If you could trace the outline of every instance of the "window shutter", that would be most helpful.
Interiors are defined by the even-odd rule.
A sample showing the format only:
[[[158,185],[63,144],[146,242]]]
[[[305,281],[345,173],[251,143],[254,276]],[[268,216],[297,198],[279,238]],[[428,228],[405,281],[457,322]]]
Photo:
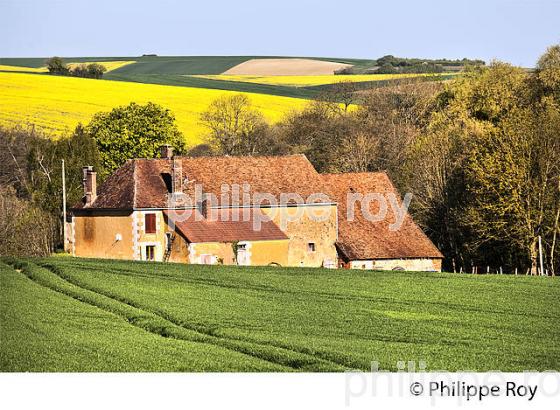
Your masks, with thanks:
[[[156,233],[156,215],[154,214],[146,214],[145,217],[145,232],[148,233]]]

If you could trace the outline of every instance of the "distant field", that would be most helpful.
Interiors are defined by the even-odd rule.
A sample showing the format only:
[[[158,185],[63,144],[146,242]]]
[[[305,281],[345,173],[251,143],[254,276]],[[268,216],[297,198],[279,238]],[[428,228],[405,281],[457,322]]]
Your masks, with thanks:
[[[19,72],[43,73],[47,73],[48,69],[45,67],[41,67],[37,68],[11,65],[0,65],[0,71]],[[93,63],[97,63],[103,65],[107,70],[109,72],[127,65],[135,63],[135,61],[92,61],[87,64]],[[82,62],[68,62],[67,66],[71,69],[81,64],[85,64]]]
[[[72,258],[46,258],[25,263],[10,261],[16,269],[0,264],[0,371],[342,371],[346,369],[370,369],[371,361],[378,361],[381,369],[396,371],[398,361],[425,361],[428,370],[512,371],[560,369],[560,325],[557,319],[560,312],[560,282],[555,278],[496,275],[360,271],[269,267],[255,268],[91,260]]]
[[[96,63],[103,65],[107,70],[107,72],[110,72],[131,64],[135,64],[135,61],[101,61],[93,62],[92,60],[92,62],[85,63],[87,64]],[[82,62],[70,62],[66,64],[70,67],[68,68],[73,68],[81,64],[85,64]]]
[[[21,72],[40,73],[44,73],[48,72],[47,68],[45,67],[37,67],[39,68],[31,67],[20,66],[8,65],[0,65],[0,71],[17,72]]]
[[[105,74],[104,78],[110,80],[198,88],[244,92],[308,99],[313,98],[324,90],[311,87],[302,87],[298,88],[273,84],[261,84],[237,81],[226,81],[207,78],[192,77],[196,75],[218,75],[246,61],[267,58],[285,59],[291,57],[257,56],[144,56],[140,57],[63,57],[68,62],[94,62],[135,61],[134,63],[125,65]],[[25,71],[29,68],[39,68],[44,67],[46,58],[0,58],[0,65],[10,66],[9,71]],[[366,69],[374,64],[374,60],[308,57],[309,60],[333,62],[353,65],[358,71]],[[10,67],[21,67],[16,69]]]
[[[178,125],[190,144],[199,143],[205,130],[199,123],[199,116],[214,99],[233,92],[200,88],[178,87],[117,81],[97,80],[35,74],[11,73],[0,73],[0,124],[9,125],[22,124],[33,124],[50,132],[58,133],[71,131],[79,122],[87,123],[95,112],[107,111],[116,106],[127,104],[131,102],[144,103],[152,101],[172,110],[176,117]],[[306,104],[306,100],[261,94],[247,94],[255,106],[262,111],[267,119],[274,123],[291,110],[301,108]]]
[[[305,87],[322,85],[348,81],[351,82],[368,82],[394,80],[423,76],[425,77],[430,75],[416,74],[380,74],[358,75],[311,75],[293,76],[289,75],[285,76],[265,76],[243,75],[227,75],[212,75],[196,76],[196,77],[216,80],[246,82],[250,83],[287,86],[296,87]]]
[[[121,75],[137,75],[154,74],[179,75],[220,74],[248,60],[273,58],[278,59],[295,58],[293,57],[269,56],[151,56],[133,57],[64,57],[65,61],[70,62],[134,61],[137,63],[120,70]],[[23,66],[37,68],[44,66],[46,57],[40,58],[0,58],[0,64],[4,65]],[[308,59],[354,65],[359,69],[373,66],[374,60],[329,58],[304,57]]]
[[[251,56],[143,56],[141,57],[65,57],[65,61],[74,63],[95,62],[111,65],[112,70],[104,75],[104,79],[117,81],[176,86],[241,92],[307,99],[312,99],[326,91],[335,80],[329,75],[324,78],[303,78],[294,83],[294,78],[272,80],[262,76],[250,80],[236,76],[222,77],[221,74],[246,62],[274,59],[279,62],[297,59],[314,62],[326,62],[330,67],[337,64],[350,65],[357,74],[352,76],[359,85],[360,90],[386,86],[399,79],[381,80],[379,74],[372,78],[368,75],[361,78],[361,74],[375,65],[375,60],[343,58]],[[46,58],[0,58],[0,71],[43,72]],[[448,76],[448,72],[442,76]]]
[[[224,75],[259,75],[263,76],[276,75],[331,75],[337,70],[351,67],[351,65],[343,63],[310,59],[294,58],[281,58],[277,59],[269,58],[261,58],[248,60],[223,72]]]

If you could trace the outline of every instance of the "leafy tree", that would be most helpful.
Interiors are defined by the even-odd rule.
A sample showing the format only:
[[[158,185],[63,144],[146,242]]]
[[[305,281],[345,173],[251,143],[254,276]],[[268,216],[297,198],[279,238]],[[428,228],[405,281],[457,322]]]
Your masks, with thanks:
[[[538,80],[540,81],[543,86],[544,92],[554,95],[558,102],[560,102],[560,45],[555,45],[548,48],[546,52],[540,58],[537,64],[536,71]]]
[[[201,114],[201,122],[209,129],[208,141],[219,153],[227,155],[253,155],[259,152],[263,138],[267,128],[267,125],[262,114],[257,110],[252,107],[251,102],[247,96],[243,94],[236,94],[231,96],[221,97],[212,102],[206,111]]]
[[[46,65],[48,69],[50,74],[54,74],[63,75],[68,74],[69,70],[62,58],[56,56],[50,58],[46,61]]]
[[[48,256],[54,247],[53,238],[56,237],[56,230],[53,234],[53,228],[55,227],[53,215],[45,211],[30,201],[17,196],[15,190],[11,187],[7,187],[0,185],[0,256]]]
[[[30,244],[29,254],[43,254],[52,251],[56,245],[61,243],[62,235],[62,197],[61,160],[65,159],[67,199],[67,205],[72,206],[83,196],[82,181],[82,166],[91,165],[100,170],[99,154],[94,140],[85,133],[79,125],[71,136],[56,139],[31,129],[16,128],[10,129],[0,128],[0,144],[6,149],[0,150],[0,163],[7,165],[0,168],[0,191],[4,188],[3,194],[6,202],[18,208],[15,212],[23,218],[31,218],[26,222],[22,221],[22,230],[12,231],[19,236],[13,238],[11,249],[18,243],[27,243],[27,236],[37,243]],[[30,233],[33,217],[37,217],[37,231],[41,233],[42,240]],[[5,215],[12,215],[10,210],[5,210]],[[26,234],[25,229],[30,229]]]
[[[88,76],[91,78],[100,79],[107,70],[106,67],[100,64],[96,63],[90,63],[92,64],[88,64],[87,68]]]
[[[422,135],[414,145],[405,163],[411,177],[409,188],[416,196],[416,214],[423,223],[430,228],[429,233],[442,248],[448,258],[467,268],[470,264],[495,267],[503,266],[512,270],[516,267],[529,268],[535,273],[537,262],[537,237],[543,237],[546,265],[550,271],[556,269],[559,207],[560,197],[560,129],[558,104],[551,98],[538,92],[534,76],[507,64],[494,62],[489,68],[475,68],[450,84],[436,97],[434,110]]]
[[[90,64],[80,64],[74,67],[69,73],[73,76],[87,78],[92,78],[99,79],[103,77],[103,73],[107,71],[105,66],[97,63],[92,63]]]
[[[86,78],[89,77],[88,68],[86,64],[79,64],[74,67],[70,70],[70,74],[73,76]]]
[[[104,175],[111,173],[123,164],[129,159],[136,158],[154,158],[158,156],[160,147],[165,144],[172,145],[177,153],[182,153],[187,149],[183,136],[176,126],[175,118],[171,111],[151,102],[144,105],[133,103],[115,108],[109,112],[96,113],[86,128],[87,132],[96,141],[104,171]]]

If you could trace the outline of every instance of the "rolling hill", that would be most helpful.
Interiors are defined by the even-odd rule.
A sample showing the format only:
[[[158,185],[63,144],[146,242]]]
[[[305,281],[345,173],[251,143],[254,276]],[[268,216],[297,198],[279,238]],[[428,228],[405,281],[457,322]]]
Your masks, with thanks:
[[[397,80],[398,76],[394,79],[378,78],[359,80],[352,75],[339,76],[331,75],[329,81],[321,80],[320,84],[315,80],[304,86],[300,84],[296,87],[289,83],[284,84],[265,81],[261,82],[240,80],[235,78],[220,78],[221,74],[238,66],[251,61],[268,59],[285,60],[294,60],[302,58],[268,56],[143,56],[141,57],[65,57],[65,61],[74,63],[89,62],[108,62],[115,64],[120,61],[124,62],[134,61],[134,63],[124,65],[105,74],[104,79],[120,81],[232,91],[255,93],[307,99],[313,98],[330,88],[332,83],[351,80],[356,82],[361,89],[383,86]],[[45,58],[0,58],[0,71],[20,71],[25,72],[41,70],[45,63]],[[375,65],[375,60],[306,57],[305,60],[351,65],[357,73],[363,72]]]
[[[32,124],[49,132],[59,133],[70,132],[79,122],[87,123],[97,111],[110,111],[114,106],[125,105],[131,102],[144,103],[151,101],[170,109],[175,114],[178,126],[186,137],[189,144],[199,143],[204,130],[199,121],[199,114],[205,110],[211,102],[220,96],[230,94],[230,91],[148,84],[119,81],[99,80],[39,74],[13,73],[1,72],[0,77],[0,124],[11,126],[18,124],[23,125]],[[270,122],[275,122],[291,110],[302,108],[307,100],[270,95],[249,93],[248,95],[254,106],[260,110]]]
[[[308,99],[312,99],[332,88],[335,83],[342,81],[353,81],[357,89],[382,87],[405,78],[414,77],[418,74],[292,75],[288,76],[222,75],[226,71],[240,69],[244,72],[252,67],[265,67],[275,73],[285,72],[296,73],[301,69],[308,74],[341,67],[353,66],[357,71],[363,71],[375,64],[374,60],[246,56],[143,56],[139,57],[70,57],[64,58],[68,65],[97,62],[105,65],[108,69],[102,80],[93,80],[71,77],[51,76],[46,73],[45,58],[0,58],[0,125],[32,125],[58,134],[71,131],[79,122],[87,123],[94,113],[132,102],[144,103],[152,101],[172,110],[176,116],[178,125],[191,145],[201,141],[203,130],[199,122],[199,115],[215,99],[224,94],[235,92],[247,93],[254,104],[270,122],[276,121],[289,111],[303,107]],[[437,76],[424,78],[439,80],[447,77]]]

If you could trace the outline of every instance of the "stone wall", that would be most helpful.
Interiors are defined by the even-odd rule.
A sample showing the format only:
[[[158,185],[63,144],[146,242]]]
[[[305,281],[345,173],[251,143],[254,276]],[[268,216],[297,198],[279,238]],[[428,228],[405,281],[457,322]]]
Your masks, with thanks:
[[[405,259],[387,259],[365,260],[361,260],[351,261],[348,266],[352,269],[385,270],[392,270],[396,269],[408,271],[434,271],[441,272],[441,259],[425,258],[407,258]]]
[[[310,206],[289,206],[274,208],[262,208],[263,212],[271,218],[286,234],[290,239],[287,262],[289,266],[319,267],[329,265],[336,268],[337,254],[334,244],[337,239],[337,212],[336,205],[314,205]]]
[[[74,215],[72,218],[72,227],[70,231],[70,248],[74,256],[94,258],[127,259],[133,259],[134,252],[133,241],[133,219],[131,215]]]

